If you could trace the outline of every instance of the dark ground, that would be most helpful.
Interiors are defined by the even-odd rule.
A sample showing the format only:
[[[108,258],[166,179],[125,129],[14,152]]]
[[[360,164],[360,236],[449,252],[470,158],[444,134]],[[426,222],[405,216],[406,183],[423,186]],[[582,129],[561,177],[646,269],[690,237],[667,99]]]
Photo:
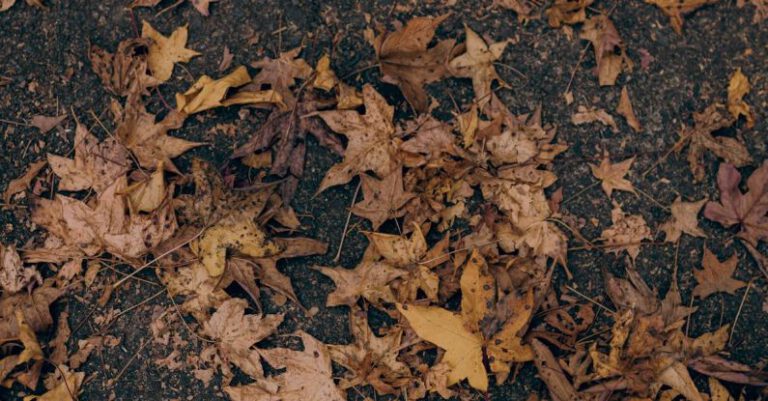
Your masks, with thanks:
[[[373,52],[363,37],[366,12],[382,23],[454,11],[437,34],[461,35],[463,23],[497,40],[513,38],[501,62],[520,71],[525,78],[505,68],[496,68],[513,89],[499,92],[513,113],[524,113],[543,103],[544,121],[559,125],[558,138],[571,146],[553,165],[566,199],[594,182],[587,165],[605,147],[616,161],[637,155],[629,180],[666,206],[680,194],[686,201],[717,197],[715,182],[718,161],[707,155],[707,178],[695,185],[683,157],[673,156],[645,178],[639,176],[676,141],[678,128],[713,101],[725,102],[729,75],[740,66],[754,88],[745,100],[757,111],[757,125],[747,131],[741,122],[733,132],[742,134],[756,162],[765,159],[768,127],[765,112],[768,101],[768,28],[751,24],[752,9],[739,9],[730,1],[703,8],[686,19],[682,37],[671,30],[668,19],[656,8],[639,1],[621,2],[611,16],[637,66],[631,73],[621,75],[617,86],[600,88],[591,73],[595,61],[590,49],[572,83],[575,102],[568,107],[561,97],[585,42],[573,39],[537,20],[521,26],[514,14],[491,6],[490,2],[459,1],[455,6],[394,6],[391,1],[367,2],[240,1],[224,0],[211,6],[211,17],[202,17],[187,3],[156,18],[157,9],[136,9],[134,20],[124,1],[81,1],[51,1],[46,12],[20,2],[0,16],[0,75],[11,81],[0,89],[0,119],[21,123],[0,122],[0,189],[47,153],[65,154],[71,150],[74,123],[70,117],[60,128],[44,135],[24,124],[35,114],[50,115],[73,112],[87,125],[96,126],[90,110],[107,122],[110,97],[91,70],[86,54],[89,41],[113,51],[119,41],[134,36],[142,18],[165,34],[188,22],[190,35],[188,46],[204,54],[175,71],[174,78],[160,90],[172,105],[173,94],[187,87],[201,74],[220,76],[217,68],[225,45],[234,53],[233,67],[305,43],[303,57],[313,64],[330,46],[332,34],[342,32],[332,65],[340,78],[374,63]],[[168,306],[170,301],[162,295],[120,317],[108,332],[122,340],[121,345],[93,355],[84,367],[87,377],[81,400],[168,400],[179,399],[214,400],[224,397],[214,383],[207,389],[186,370],[171,372],[152,363],[170,353],[170,346],[150,344],[137,353],[143,343],[152,339],[149,327],[156,305]],[[324,173],[338,159],[311,140],[305,175],[293,204],[307,228],[306,234],[330,243],[329,255],[283,262],[279,267],[291,277],[304,307],[319,306],[320,313],[309,319],[289,303],[280,309],[292,311],[280,331],[287,333],[301,327],[328,344],[348,341],[346,308],[324,309],[325,295],[333,289],[331,281],[306,267],[316,264],[332,264],[356,182],[312,196]],[[757,279],[745,301],[730,345],[733,360],[760,365],[768,362],[768,327],[763,309],[767,285],[742,247],[732,239],[734,233],[702,218],[700,224],[709,236],[706,240],[683,236],[680,246],[679,277],[685,304],[694,285],[691,269],[699,266],[704,242],[722,258],[737,252],[741,259],[736,275],[741,280]],[[184,171],[191,156],[201,156],[224,166],[234,145],[243,143],[265,118],[264,112],[251,110],[243,120],[238,117],[239,108],[226,108],[192,118],[174,135],[213,143],[185,154],[178,165]],[[126,309],[157,293],[159,287],[135,282],[120,289],[104,309],[95,304],[99,294],[82,290],[55,303],[55,315],[68,310],[73,331],[69,352],[77,350],[77,341],[99,331],[95,319],[110,309]],[[596,124],[572,126],[569,119],[578,105],[593,105],[614,111],[622,85],[628,85],[637,116],[644,125],[643,133],[633,133],[621,117],[619,134]],[[570,268],[580,291],[603,300],[601,267],[620,273],[625,258],[593,250],[568,252]],[[697,303],[700,308],[691,321],[690,333],[695,336],[733,321],[744,290],[733,296],[719,294]],[[674,244],[645,245],[636,263],[639,270],[663,295],[669,287],[675,251]],[[610,224],[611,202],[597,186],[563,207],[578,217],[599,219],[599,227],[587,224],[583,234],[594,239]],[[22,245],[35,233],[25,208],[0,211],[0,243]],[[432,95],[442,103],[436,114],[447,119],[452,108],[450,93],[461,106],[471,103],[471,82],[453,79],[429,87]],[[523,400],[533,391],[545,393],[532,368],[525,367],[517,382],[492,388],[491,400]],[[644,198],[623,192],[613,196],[627,212],[642,214],[655,234],[669,213]],[[348,84],[374,83],[404,117],[408,109],[398,91],[379,82],[377,69],[345,78]],[[354,229],[346,241],[341,265],[352,268],[365,247],[365,238]],[[236,135],[211,134],[211,128],[223,122],[237,125]],[[642,48],[656,58],[647,71],[638,67]],[[21,397],[20,388],[0,392],[0,400]],[[163,110],[161,99],[155,92],[149,103],[153,112]],[[110,382],[136,353],[136,358],[113,387]],[[172,329],[197,346],[183,326],[176,322]],[[106,269],[99,277],[100,283],[114,281],[115,274]],[[609,1],[596,1],[594,9],[610,9],[614,4]],[[369,227],[353,216],[352,226]],[[264,295],[268,311],[278,310]],[[247,44],[254,34],[261,36],[255,44]],[[153,272],[141,277],[154,280]]]

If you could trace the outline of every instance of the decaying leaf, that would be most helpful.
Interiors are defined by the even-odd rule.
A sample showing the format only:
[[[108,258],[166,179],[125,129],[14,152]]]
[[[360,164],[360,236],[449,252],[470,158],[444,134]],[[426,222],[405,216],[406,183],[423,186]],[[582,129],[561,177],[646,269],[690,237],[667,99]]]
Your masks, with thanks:
[[[605,152],[602,157],[600,165],[596,165],[589,163],[591,169],[594,176],[600,180],[602,188],[607,195],[611,197],[613,190],[625,191],[635,193],[633,184],[624,177],[628,172],[631,166],[634,161],[634,157],[625,160],[618,163],[611,164],[608,152]]]
[[[471,78],[475,97],[475,102],[482,111],[489,102],[493,94],[491,90],[492,82],[500,79],[495,69],[494,64],[501,56],[507,45],[507,41],[488,44],[480,36],[467,26],[465,26],[466,38],[466,52],[452,59],[449,64],[451,74],[458,77]]]
[[[580,38],[587,40],[593,45],[597,66],[597,75],[600,86],[609,86],[614,85],[619,74],[626,69],[631,69],[631,62],[625,54],[623,47],[623,43],[615,26],[608,16],[604,14],[591,17],[585,22],[580,34]]]
[[[144,92],[147,88],[156,86],[161,83],[148,72],[147,53],[151,40],[144,38],[138,38],[121,41],[114,55],[95,45],[90,45],[88,56],[94,71],[99,77],[102,83],[107,90],[119,96],[126,96],[132,93]]]
[[[741,116],[746,117],[746,128],[753,128],[755,121],[754,113],[752,112],[750,106],[742,99],[750,92],[750,84],[748,78],[741,71],[741,69],[737,69],[732,75],[730,80],[727,93],[727,107],[732,116],[737,119]]]
[[[309,64],[303,59],[298,57],[302,49],[298,47],[289,51],[280,53],[279,58],[273,59],[266,57],[262,60],[251,63],[252,67],[261,69],[260,73],[253,77],[252,83],[243,88],[243,90],[257,92],[270,90],[277,94],[284,104],[284,108],[289,110],[294,108],[296,101],[291,89],[295,84],[297,79],[307,79],[312,75],[313,70]]]
[[[316,269],[333,280],[336,286],[335,290],[328,295],[326,306],[354,305],[361,296],[376,306],[382,302],[395,303],[395,298],[388,284],[393,280],[405,275],[406,271],[397,268],[385,263],[364,261],[352,270],[341,268],[317,267]]]
[[[416,17],[412,19],[402,28],[394,32],[383,32],[375,38],[373,44],[383,76],[382,80],[400,87],[406,99],[417,112],[422,113],[427,111],[429,103],[427,94],[424,89],[424,85],[437,81],[447,76],[448,72],[446,65],[454,44],[454,40],[441,40],[433,48],[428,46],[435,34],[435,30],[450,14],[446,14],[438,17]]]
[[[724,262],[720,262],[717,257],[705,245],[702,263],[702,269],[694,269],[693,273],[697,283],[696,287],[693,290],[693,295],[703,299],[716,292],[725,292],[730,294],[734,294],[736,290],[746,286],[745,282],[732,278],[739,261],[738,255],[734,254],[729,259]]]
[[[3,194],[3,203],[10,204],[12,197],[16,194],[24,191],[28,189],[34,179],[39,173],[48,164],[46,160],[40,160],[29,165],[23,175],[9,182]]]
[[[57,369],[63,373],[63,378],[59,376],[57,382],[53,388],[44,394],[39,396],[32,395],[24,397],[24,401],[77,401],[77,397],[81,386],[85,377],[85,373],[81,372],[72,372],[64,365],[63,365]]]
[[[756,246],[759,241],[768,241],[768,161],[765,161],[759,168],[754,171],[747,181],[748,192],[744,193],[740,191],[739,186],[741,179],[741,175],[733,165],[722,163],[718,169],[717,182],[720,193],[720,203],[712,201],[706,204],[704,216],[727,227],[736,225],[740,226],[739,236]]]
[[[355,176],[368,171],[373,171],[378,177],[385,177],[397,167],[397,148],[400,142],[395,136],[395,130],[393,124],[394,109],[370,84],[362,88],[366,111],[364,115],[352,110],[343,110],[325,111],[318,114],[331,129],[346,136],[349,140],[344,155],[344,160],[330,168],[324,177],[317,191],[319,193],[330,187],[347,183]]]
[[[361,175],[362,184],[363,200],[354,205],[351,211],[356,215],[367,219],[371,221],[372,228],[376,230],[386,221],[395,218],[402,217],[406,212],[403,208],[408,201],[412,199],[415,195],[404,191],[403,186],[402,168],[396,168],[381,180],[366,174]]]
[[[29,124],[39,129],[41,134],[45,134],[46,133],[57,126],[67,118],[66,114],[62,115],[49,117],[50,116],[35,115],[31,120]]]
[[[218,107],[240,104],[268,105],[275,104],[282,108],[286,107],[282,97],[275,89],[265,90],[247,90],[241,91],[227,98],[227,94],[230,89],[240,87],[249,83],[251,79],[245,67],[241,65],[228,75],[215,80],[206,75],[201,76],[187,91],[182,94],[176,93],[177,110],[183,113],[192,114]]]
[[[555,0],[553,4],[545,11],[548,21],[549,27],[560,28],[563,24],[572,25],[586,21],[586,8],[592,4],[595,0]]]
[[[613,132],[619,132],[618,127],[613,117],[603,109],[593,108],[588,108],[584,106],[579,106],[577,113],[574,113],[571,118],[571,122],[575,125],[587,124],[588,123],[599,122],[606,126],[610,127]]]
[[[147,21],[143,21],[142,28],[142,37],[151,39],[152,43],[149,46],[149,50],[147,62],[152,75],[155,78],[160,82],[165,82],[172,76],[174,64],[181,62],[189,62],[192,58],[200,55],[200,53],[186,48],[188,33],[187,25],[178,28],[168,37],[166,37],[154,29]]]
[[[335,73],[331,68],[331,60],[329,55],[325,54],[318,61],[315,70],[315,77],[313,81],[313,87],[327,92],[334,88],[338,83],[338,79]]]
[[[683,20],[684,15],[691,13],[700,8],[706,5],[715,3],[719,0],[646,0],[646,3],[655,5],[661,9],[670,19],[671,24],[676,33],[682,34]]]
[[[0,243],[0,286],[5,294],[15,294],[34,282],[41,284],[43,280],[36,268],[32,267],[24,267],[21,259],[14,246],[6,246]]]
[[[630,100],[629,93],[626,86],[624,86],[621,91],[620,100],[616,110],[617,113],[625,117],[628,125],[636,132],[642,132],[642,126],[635,114]]]
[[[633,262],[639,254],[643,240],[652,240],[651,232],[644,218],[640,215],[626,215],[621,209],[619,205],[615,205],[611,212],[612,226],[602,231],[601,237],[609,247],[608,252],[619,253],[626,250]]]
[[[697,217],[702,208],[707,201],[707,198],[693,202],[684,202],[679,195],[670,207],[672,216],[671,219],[662,224],[659,228],[666,233],[665,242],[677,242],[683,233],[696,237],[707,237],[698,225]]]

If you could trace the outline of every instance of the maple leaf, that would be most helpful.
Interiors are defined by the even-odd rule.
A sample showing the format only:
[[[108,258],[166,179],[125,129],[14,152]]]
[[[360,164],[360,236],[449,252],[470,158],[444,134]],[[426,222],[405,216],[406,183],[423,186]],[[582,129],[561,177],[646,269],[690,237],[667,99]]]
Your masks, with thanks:
[[[173,72],[174,64],[181,62],[188,62],[193,58],[201,54],[185,47],[187,42],[188,34],[188,30],[186,25],[178,28],[168,37],[166,37],[156,30],[146,21],[142,21],[142,37],[151,39],[152,43],[149,46],[149,50],[147,62],[153,77],[160,82],[165,82],[171,78]]]
[[[192,244],[194,253],[199,257],[200,261],[212,277],[217,277],[224,273],[226,262],[226,256],[228,249],[256,258],[275,255],[280,251],[279,247],[271,241],[267,240],[265,232],[253,222],[252,217],[242,214],[236,214],[220,221],[213,226],[205,230],[200,239]]]
[[[350,331],[355,341],[348,345],[329,345],[330,354],[333,361],[343,366],[348,372],[339,384],[343,390],[365,384],[369,384],[380,394],[399,394],[400,388],[407,385],[414,379],[407,365],[397,359],[402,337],[402,329],[396,329],[388,330],[383,336],[377,336],[369,325],[366,312],[359,310],[354,310],[350,315]]]
[[[630,192],[634,194],[635,192],[633,184],[623,177],[628,173],[635,158],[633,157],[612,165],[608,152],[605,152],[602,157],[600,166],[589,163],[591,169],[594,176],[600,180],[602,188],[609,198],[613,191],[617,190]]]
[[[30,184],[42,169],[46,167],[48,163],[44,160],[40,160],[29,165],[23,175],[9,182],[2,196],[3,201],[6,205],[10,204],[12,197],[16,194],[24,191],[29,188]]]
[[[651,232],[644,218],[640,215],[626,215],[616,203],[611,212],[612,226],[602,231],[601,237],[609,247],[608,251],[617,254],[625,250],[634,262],[640,251],[641,245],[641,241],[645,239],[652,240]]]
[[[46,281],[43,286],[35,288],[31,293],[20,293],[4,296],[0,300],[0,339],[19,338],[20,334],[20,328],[15,312],[20,311],[23,315],[24,322],[31,327],[32,331],[37,332],[42,332],[48,329],[53,323],[53,319],[50,312],[50,305],[61,296],[64,292],[60,289],[51,286],[51,281]]]
[[[355,176],[368,171],[373,171],[378,177],[385,177],[398,166],[397,157],[397,148],[400,142],[395,136],[393,121],[394,108],[387,104],[386,100],[371,86],[366,84],[363,89],[363,95],[366,113],[362,115],[355,111],[345,110],[323,111],[318,114],[333,131],[343,134],[348,138],[348,144],[344,154],[344,160],[330,168],[324,177],[317,191],[319,193],[330,187],[347,183]]]
[[[335,384],[332,377],[331,359],[327,347],[322,343],[302,330],[294,334],[301,338],[304,348],[302,352],[284,348],[266,349],[260,349],[259,353],[266,362],[275,369],[285,369],[284,373],[246,385],[236,386],[225,386],[224,390],[233,401],[270,400],[297,401],[346,401],[346,395]]]
[[[331,60],[329,54],[324,54],[317,62],[315,70],[315,77],[312,84],[312,88],[320,89],[327,92],[329,91],[338,85],[339,81],[335,73],[331,67]]]
[[[661,225],[659,228],[666,233],[665,242],[677,242],[683,233],[696,237],[706,237],[706,235],[698,226],[697,216],[704,205],[707,201],[707,198],[693,202],[683,202],[679,195],[670,207],[672,218]]]
[[[589,108],[580,105],[578,108],[577,113],[574,113],[571,118],[571,122],[575,125],[580,125],[588,123],[599,122],[606,126],[611,127],[612,132],[619,133],[618,127],[613,117],[603,109],[593,108]]]
[[[263,377],[263,371],[258,350],[251,347],[273,333],[283,321],[283,315],[245,315],[245,309],[248,303],[242,299],[236,298],[224,301],[208,321],[204,322],[202,330],[205,335],[212,339],[217,341],[216,346],[222,359],[227,363],[232,363],[245,373],[256,379]]]
[[[396,168],[381,180],[366,174],[361,175],[363,197],[363,201],[356,203],[351,210],[353,214],[370,220],[373,230],[377,229],[386,221],[395,218],[402,217],[406,212],[402,207],[416,195],[403,190],[403,185],[402,168]]]
[[[742,73],[740,67],[732,74],[727,91],[727,104],[728,110],[735,119],[737,119],[741,116],[746,117],[746,128],[752,128],[754,125],[754,114],[751,110],[749,105],[742,98],[750,92],[750,84],[748,78]]]
[[[558,28],[564,24],[571,25],[586,21],[586,8],[592,4],[595,0],[556,0],[545,11],[548,21],[549,27]]]
[[[97,193],[101,193],[127,172],[130,167],[129,154],[114,138],[109,138],[102,142],[92,135],[85,126],[78,124],[75,133],[74,141],[75,145],[74,158],[70,159],[52,154],[48,154],[47,158],[53,172],[60,177],[59,189],[67,191],[78,191],[93,188]]]
[[[721,224],[726,227],[736,225],[740,226],[739,236],[755,246],[761,240],[768,242],[768,161],[764,161],[762,165],[754,171],[747,181],[748,192],[742,194],[739,188],[741,175],[733,165],[722,163],[718,169],[717,182],[720,193],[720,203],[712,201],[706,204],[704,212],[705,217]]]
[[[451,73],[455,76],[472,79],[475,100],[480,110],[484,109],[485,105],[489,103],[493,94],[491,90],[491,86],[494,80],[500,80],[493,63],[501,57],[508,43],[506,40],[488,45],[480,36],[467,26],[465,24],[466,40],[466,52],[451,60],[449,64]]]
[[[114,54],[108,52],[95,45],[89,47],[88,56],[93,70],[99,77],[104,87],[109,91],[119,96],[126,96],[132,93],[143,92],[147,88],[156,86],[161,83],[154,77],[148,74],[147,52],[151,42],[148,38],[138,38],[119,42],[117,50]]]
[[[733,124],[734,120],[722,104],[714,103],[706,108],[702,113],[693,113],[694,127],[685,127],[679,132],[680,138],[674,146],[679,153],[687,144],[689,148],[687,158],[695,182],[703,180],[705,172],[704,151],[708,150],[717,156],[738,167],[742,167],[750,163],[752,159],[744,143],[738,139],[722,136],[714,137],[713,133],[721,129],[729,127]]]
[[[361,296],[363,298],[375,305],[379,305],[383,302],[394,303],[395,299],[391,289],[388,285],[392,280],[404,276],[407,272],[385,263],[364,261],[351,270],[342,268],[318,267],[312,267],[333,280],[336,286],[335,290],[329,294],[326,303],[328,307],[343,305],[353,306]]]
[[[671,24],[676,33],[682,34],[683,21],[683,16],[692,12],[703,6],[716,3],[719,0],[646,0],[646,3],[655,5],[661,9],[670,19]]]
[[[6,246],[0,243],[0,287],[4,290],[3,293],[13,294],[22,290],[33,282],[37,282],[38,284],[42,284],[42,278],[37,270],[33,267],[24,267],[21,259],[14,246]]]
[[[260,73],[253,77],[252,84],[245,87],[246,90],[253,88],[257,90],[263,90],[265,85],[278,94],[285,104],[287,109],[293,109],[296,103],[296,100],[290,88],[295,85],[297,79],[307,79],[313,74],[313,69],[305,60],[298,57],[302,49],[301,46],[286,52],[281,52],[277,59],[273,59],[266,57],[262,60],[250,63],[252,67],[261,69]]]
[[[125,193],[127,195],[131,210],[143,212],[152,212],[161,206],[165,199],[168,193],[164,177],[164,171],[161,162],[156,170],[148,177],[143,180],[137,181],[126,188]]]
[[[152,169],[159,165],[172,173],[180,173],[171,160],[192,149],[203,144],[167,135],[170,130],[181,128],[187,116],[172,110],[161,121],[156,121],[156,115],[147,112],[138,96],[130,95],[126,101],[125,107],[121,109],[118,104],[114,107],[116,125],[115,136],[123,147],[131,151],[142,168]]]
[[[60,124],[67,118],[66,114],[58,116],[51,116],[53,117],[39,115],[33,116],[29,124],[39,129],[41,134],[46,133]]]
[[[693,296],[703,299],[717,292],[725,292],[733,295],[737,290],[746,286],[745,282],[735,279],[732,277],[739,262],[739,257],[735,254],[724,262],[720,262],[715,254],[713,254],[705,245],[702,263],[702,269],[694,269],[693,274],[697,284],[692,292]]]
[[[638,132],[642,132],[642,126],[635,114],[629,97],[629,93],[626,86],[624,86],[621,91],[620,100],[618,105],[615,111],[626,118],[627,124],[631,127],[633,131]]]
[[[231,73],[221,78],[215,80],[206,75],[201,76],[186,92],[176,94],[177,111],[184,113],[192,114],[219,107],[241,104],[253,104],[257,106],[262,106],[274,104],[285,110],[286,106],[281,95],[275,90],[252,90],[248,89],[240,91],[225,99],[229,90],[246,85],[251,79],[245,67],[240,65]]]
[[[454,40],[441,40],[433,47],[427,48],[434,36],[435,30],[450,14],[445,14],[438,17],[416,17],[408,21],[405,26],[394,32],[383,32],[374,39],[373,44],[383,76],[382,81],[399,86],[409,104],[419,113],[427,111],[429,105],[428,96],[424,89],[424,85],[440,80],[448,75],[446,63],[454,44]]]
[[[618,76],[622,71],[625,64],[631,69],[631,63],[624,53],[622,41],[614,25],[608,16],[601,14],[590,18],[585,22],[580,34],[580,38],[587,40],[593,45],[597,66],[598,81],[601,86],[609,86],[614,85]]]

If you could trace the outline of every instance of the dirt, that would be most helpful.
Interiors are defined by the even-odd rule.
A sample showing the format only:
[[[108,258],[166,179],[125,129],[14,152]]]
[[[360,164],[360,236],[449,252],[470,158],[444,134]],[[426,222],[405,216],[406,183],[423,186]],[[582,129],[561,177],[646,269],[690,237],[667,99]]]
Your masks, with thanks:
[[[622,193],[613,196],[626,212],[643,214],[654,233],[670,214],[647,197],[667,206],[680,194],[685,200],[717,199],[714,176],[719,162],[708,154],[706,180],[694,184],[684,157],[673,154],[645,176],[640,175],[671,149],[681,125],[692,123],[692,113],[715,101],[724,102],[729,76],[740,67],[754,87],[746,99],[758,113],[755,127],[747,130],[742,122],[727,134],[743,136],[756,163],[767,157],[765,108],[768,103],[768,28],[751,23],[753,9],[738,9],[730,2],[722,2],[697,11],[686,19],[682,36],[672,32],[668,19],[657,8],[639,1],[621,2],[611,13],[636,69],[620,76],[618,86],[600,87],[592,73],[595,63],[591,49],[577,65],[586,43],[547,26],[545,19],[520,23],[512,12],[493,7],[490,1],[458,1],[455,6],[394,4],[390,1],[223,1],[212,4],[210,17],[203,17],[186,3],[157,16],[168,0],[155,9],[127,9],[124,1],[98,1],[51,2],[45,12],[20,2],[0,17],[0,75],[11,81],[0,89],[0,189],[47,153],[66,154],[71,150],[75,116],[102,138],[110,127],[108,108],[111,98],[91,70],[86,54],[89,42],[113,50],[120,40],[135,36],[144,18],[164,34],[189,23],[190,47],[203,55],[176,69],[173,79],[150,97],[149,109],[161,113],[174,96],[203,74],[221,76],[217,69],[226,45],[234,55],[233,67],[304,44],[303,57],[313,64],[326,51],[333,55],[333,69],[349,84],[373,83],[404,118],[412,114],[396,88],[379,82],[372,50],[363,37],[366,13],[385,25],[419,15],[453,14],[438,31],[438,36],[459,35],[464,23],[494,39],[513,39],[496,70],[511,87],[497,92],[514,113],[528,113],[542,104],[544,121],[559,126],[557,139],[571,146],[553,165],[566,199],[588,187],[581,195],[562,206],[567,213],[586,219],[585,236],[596,239],[610,223],[611,202],[595,183],[588,166],[606,148],[614,161],[636,156],[630,179],[647,196]],[[80,400],[223,400],[215,379],[207,389],[186,370],[172,372],[153,363],[172,351],[167,345],[153,343],[149,326],[155,313],[173,305],[156,284],[134,281],[115,292],[104,308],[95,303],[102,293],[86,290],[71,294],[54,305],[55,316],[67,310],[73,334],[68,347],[100,331],[94,320],[111,309],[129,310],[104,332],[121,338],[121,345],[93,355],[83,368],[88,377]],[[766,282],[730,230],[700,218],[708,239],[683,236],[678,250],[657,234],[652,244],[644,246],[636,263],[639,271],[663,295],[669,288],[676,255],[684,303],[688,303],[693,285],[692,269],[699,266],[704,243],[722,259],[736,252],[741,260],[735,277],[747,281],[754,278],[747,296],[716,295],[695,303],[699,308],[689,324],[690,335],[698,335],[738,319],[729,348],[733,360],[763,366],[768,360],[768,327],[765,323]],[[261,299],[267,312],[288,312],[281,334],[301,328],[328,344],[349,342],[346,308],[324,308],[325,297],[334,287],[330,280],[307,267],[333,264],[357,181],[314,195],[323,174],[338,159],[311,139],[304,175],[293,204],[310,236],[329,243],[328,255],[281,262],[280,269],[291,277],[303,308],[319,307],[319,312],[311,318],[291,302],[279,308],[266,290]],[[193,156],[211,160],[224,171],[235,170],[228,158],[233,147],[246,141],[266,118],[265,112],[235,107],[212,111],[190,120],[174,135],[211,144],[183,155],[177,164],[184,171]],[[575,276],[570,285],[595,301],[605,303],[602,270],[622,274],[626,258],[596,250],[575,249],[568,252],[568,266]],[[620,117],[618,134],[596,124],[573,126],[569,119],[579,104],[615,110],[622,84],[629,88],[635,112],[645,128],[634,134]],[[428,87],[431,95],[441,104],[434,114],[448,120],[456,104],[471,103],[471,82],[453,78]],[[31,224],[24,206],[0,211],[0,243],[23,245],[38,232]],[[513,382],[491,387],[490,400],[525,400],[531,392],[546,393],[531,366],[525,366]],[[360,231],[371,227],[354,216],[338,265],[352,268],[367,244]],[[60,127],[44,135],[25,124],[34,115],[71,115]],[[202,345],[190,332],[194,323],[180,324],[177,319],[171,330],[190,342],[186,352],[198,352]],[[17,386],[0,392],[0,399],[19,399],[28,392]],[[100,275],[94,287],[115,281],[121,274],[107,270]],[[571,87],[576,101],[568,106],[562,98],[575,68]],[[235,135],[212,131],[219,124],[235,124]],[[647,70],[640,67],[641,50],[655,58]],[[595,1],[593,9],[614,9],[611,1]],[[152,271],[138,275],[149,282],[157,282]],[[338,33],[342,40],[331,51],[331,38]],[[559,285],[568,283],[561,271],[556,279]],[[351,400],[362,397],[350,390]]]

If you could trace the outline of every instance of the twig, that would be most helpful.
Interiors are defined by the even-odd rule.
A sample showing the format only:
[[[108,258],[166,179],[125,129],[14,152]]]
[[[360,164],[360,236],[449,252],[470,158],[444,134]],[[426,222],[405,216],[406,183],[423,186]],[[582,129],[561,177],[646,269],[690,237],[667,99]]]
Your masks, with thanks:
[[[752,285],[754,278],[748,282],[747,286],[736,315],[732,324],[731,329],[729,336],[728,343],[726,343],[730,346],[735,329],[741,313],[746,299],[748,295]]]
[[[559,204],[563,205],[577,198],[593,188],[601,184],[601,182],[600,181],[596,181],[586,187],[583,188],[575,194],[566,199]]]
[[[574,67],[565,91],[563,92],[564,94],[569,92],[579,67],[583,60],[587,52],[591,45],[591,42],[584,47],[580,53],[577,63]]]
[[[112,318],[112,322],[116,321],[116,319],[125,314],[147,303],[161,295],[168,290],[164,287],[163,289],[154,294],[138,303],[133,305],[117,314]]]
[[[154,17],[157,18],[163,14],[175,8],[185,1],[183,0],[178,0],[178,1],[163,9],[156,14],[155,15]]]
[[[603,309],[609,313],[613,315],[615,315],[615,311],[587,296],[577,290],[569,285],[565,285],[566,288],[586,300]]]
[[[128,361],[123,367],[115,378],[113,378],[110,382],[111,387],[114,388],[116,384],[126,371],[127,369],[133,362],[139,354],[151,341],[147,340],[143,340],[142,344],[139,348],[131,357]]]
[[[334,259],[333,258],[334,263],[338,263],[340,259],[343,247],[347,234],[350,221],[351,220],[352,210],[357,199],[358,194],[362,184],[362,178],[358,184],[354,193],[348,213],[344,227],[342,235],[337,252]]]
[[[639,188],[635,187],[635,190],[642,195],[654,203],[661,208],[667,211],[668,212],[670,212],[670,208],[664,205],[659,202],[654,198],[643,190]]]

